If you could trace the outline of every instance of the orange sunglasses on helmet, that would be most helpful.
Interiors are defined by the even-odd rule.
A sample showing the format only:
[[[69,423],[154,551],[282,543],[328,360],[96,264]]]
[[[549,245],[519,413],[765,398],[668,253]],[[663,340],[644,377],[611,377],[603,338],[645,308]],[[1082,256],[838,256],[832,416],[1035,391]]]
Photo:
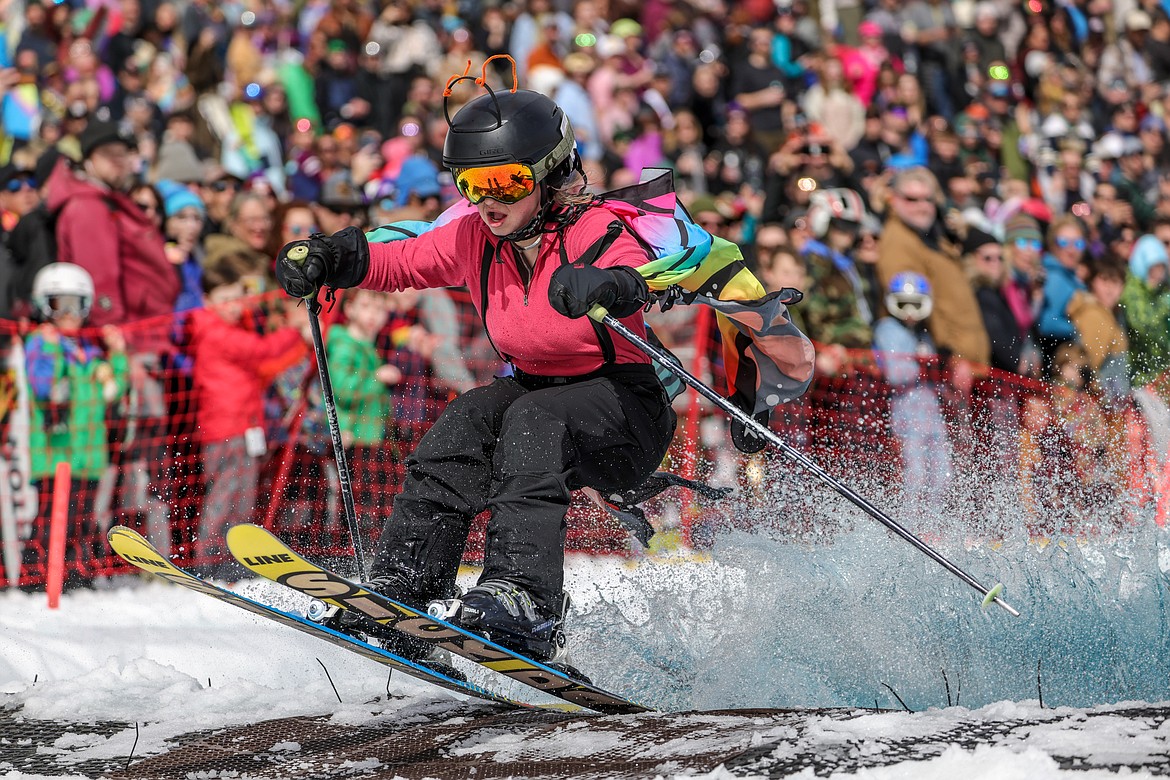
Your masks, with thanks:
[[[513,204],[533,193],[536,185],[536,178],[531,167],[522,163],[507,163],[493,166],[456,169],[452,171],[458,191],[472,204],[478,204],[484,200],[490,198],[506,204]]]

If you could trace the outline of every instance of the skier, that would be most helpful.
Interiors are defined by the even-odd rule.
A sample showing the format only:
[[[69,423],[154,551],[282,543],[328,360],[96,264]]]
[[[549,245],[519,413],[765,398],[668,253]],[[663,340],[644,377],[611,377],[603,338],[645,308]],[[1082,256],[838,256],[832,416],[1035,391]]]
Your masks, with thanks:
[[[645,332],[642,310],[650,292],[635,268],[651,259],[649,252],[588,194],[570,123],[560,107],[541,93],[513,88],[478,96],[451,117],[442,157],[461,194],[477,211],[412,238],[370,245],[357,227],[290,243],[277,256],[277,277],[290,296],[310,296],[321,286],[391,291],[466,285],[495,348],[513,367],[513,375],[468,391],[451,402],[408,459],[405,484],[386,523],[372,567],[370,588],[417,608],[458,596],[455,578],[473,516],[490,508],[483,572],[476,586],[448,605],[448,616],[467,628],[539,660],[552,660],[563,645],[565,517],[573,489],[593,487],[605,495],[637,487],[661,464],[677,422],[663,386],[643,353],[584,315],[598,303],[640,335]]]

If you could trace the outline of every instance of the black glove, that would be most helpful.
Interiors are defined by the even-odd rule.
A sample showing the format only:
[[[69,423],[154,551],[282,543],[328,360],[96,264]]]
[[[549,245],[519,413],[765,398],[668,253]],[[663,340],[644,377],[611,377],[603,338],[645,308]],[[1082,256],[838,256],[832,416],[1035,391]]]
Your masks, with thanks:
[[[612,315],[619,318],[631,315],[643,306],[649,295],[648,288],[643,278],[632,268],[621,266],[601,268],[590,265],[563,264],[554,272],[550,281],[549,300],[554,309],[563,315],[574,319],[584,316],[596,305],[601,305]]]
[[[355,227],[348,227],[330,236],[314,233],[309,239],[290,242],[281,249],[276,260],[276,276],[282,288],[291,296],[301,298],[312,297],[322,285],[336,288],[345,288],[357,286],[365,279],[369,268],[369,250],[368,243],[362,231]]]

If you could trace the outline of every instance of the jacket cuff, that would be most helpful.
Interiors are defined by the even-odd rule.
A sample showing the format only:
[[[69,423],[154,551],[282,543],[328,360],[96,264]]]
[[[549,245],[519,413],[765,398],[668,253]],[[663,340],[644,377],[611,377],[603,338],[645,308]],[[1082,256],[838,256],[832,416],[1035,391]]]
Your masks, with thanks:
[[[649,299],[649,288],[643,277],[633,268],[626,266],[615,266],[608,269],[618,288],[618,295],[617,300],[613,306],[607,307],[610,314],[618,318],[628,317],[641,309]]]

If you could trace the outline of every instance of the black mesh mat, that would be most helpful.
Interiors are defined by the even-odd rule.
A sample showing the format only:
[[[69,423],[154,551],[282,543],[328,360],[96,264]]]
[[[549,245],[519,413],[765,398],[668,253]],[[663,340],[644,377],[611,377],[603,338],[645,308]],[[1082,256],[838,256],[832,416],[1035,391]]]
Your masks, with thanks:
[[[331,716],[287,718],[176,736],[156,755],[132,755],[136,726],[125,723],[70,724],[26,719],[17,711],[0,710],[0,774],[111,778],[273,778],[629,778],[706,774],[722,766],[729,777],[784,777],[810,769],[818,776],[933,758],[953,744],[969,750],[981,745],[1042,748],[1046,730],[1082,729],[1090,735],[1108,727],[1123,735],[1114,758],[1072,754],[1074,739],[1055,739],[1050,754],[1064,769],[1127,769],[1170,776],[1170,728],[1161,728],[1170,717],[1170,707],[1121,708],[1103,712],[1053,711],[1047,719],[945,720],[947,729],[913,737],[862,737],[866,729],[834,731],[832,721],[847,721],[875,713],[867,710],[742,710],[601,717],[542,712],[501,711],[488,705],[442,702],[385,709],[353,726]],[[101,743],[103,759],[83,758],[83,751]]]

